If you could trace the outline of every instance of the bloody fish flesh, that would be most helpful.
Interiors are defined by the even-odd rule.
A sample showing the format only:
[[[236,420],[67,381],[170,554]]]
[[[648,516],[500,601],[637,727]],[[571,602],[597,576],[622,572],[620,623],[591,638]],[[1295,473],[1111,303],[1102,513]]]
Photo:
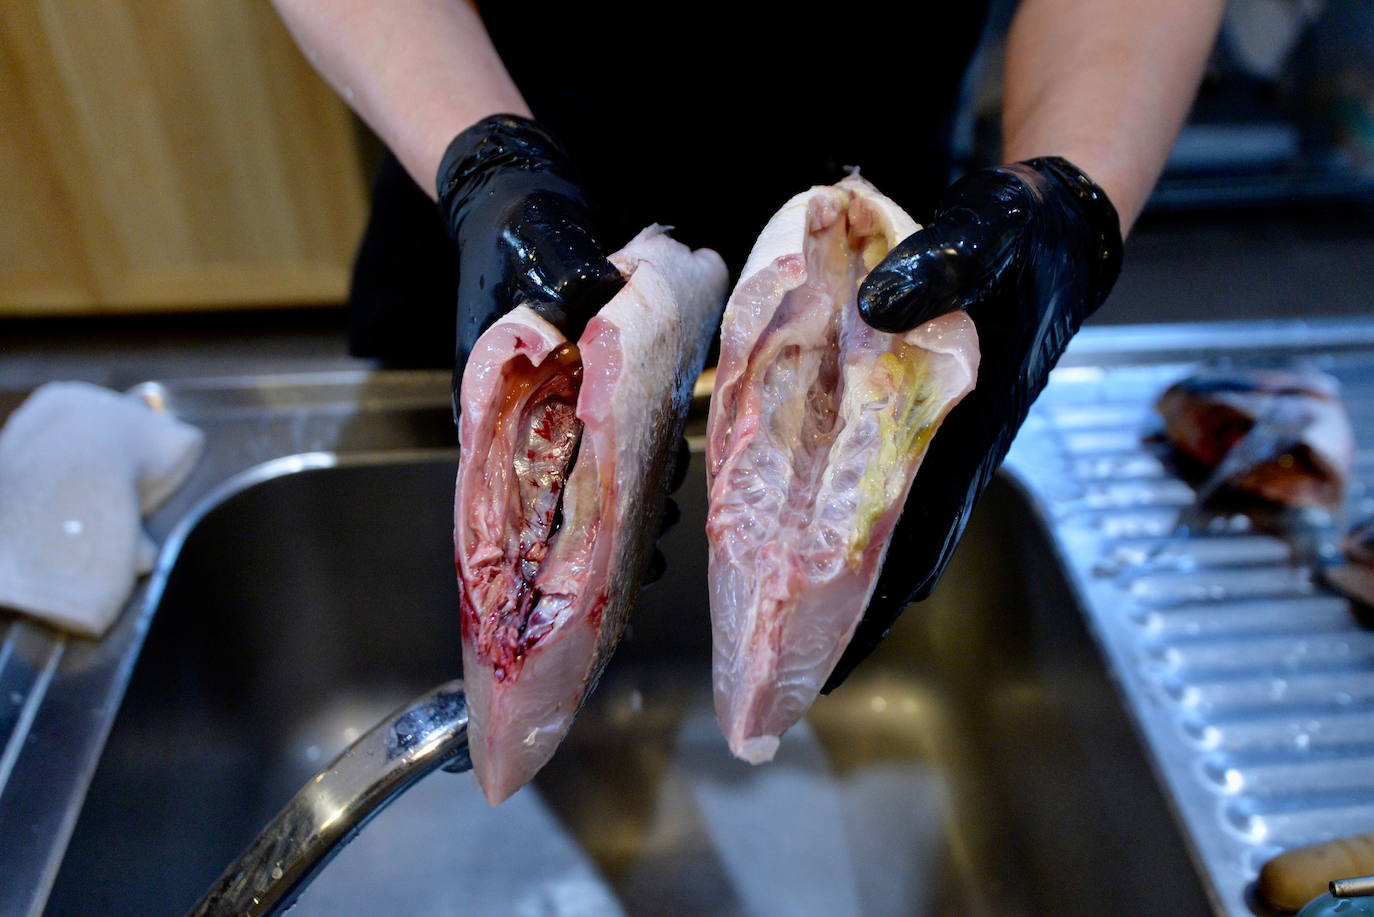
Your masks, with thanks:
[[[528,307],[519,306],[487,330],[474,346],[461,383],[459,437],[462,450],[455,499],[455,550],[461,600],[463,668],[470,712],[469,739],[474,772],[490,804],[498,803],[527,782],[552,756],[620,638],[655,541],[678,438],[720,312],[727,281],[724,263],[712,250],[692,251],[652,226],[611,257],[627,284],[590,322],[575,345]]]

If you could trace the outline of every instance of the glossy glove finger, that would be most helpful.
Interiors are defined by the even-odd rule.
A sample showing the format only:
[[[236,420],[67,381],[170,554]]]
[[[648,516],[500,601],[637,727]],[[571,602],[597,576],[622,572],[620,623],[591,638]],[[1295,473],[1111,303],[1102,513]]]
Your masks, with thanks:
[[[691,453],[689,445],[685,436],[678,439],[673,461],[672,472],[667,493],[676,493],[682,486],[685,481],[690,468],[691,460]]]
[[[669,483],[669,493],[675,493],[679,489],[685,479],[690,457],[690,453],[686,439],[682,437],[678,441],[677,449],[673,461],[672,477]],[[666,496],[656,539],[661,540],[681,521],[682,513],[679,503],[671,496]],[[667,563],[666,556],[656,546],[641,584],[645,586],[651,585],[661,578],[666,570]]]
[[[651,586],[660,580],[666,571],[667,565],[666,557],[660,548],[656,546],[653,551],[641,581],[641,588]],[[663,513],[660,519],[660,524],[657,538],[661,539],[681,520],[681,511],[677,503],[671,497],[666,499]]]
[[[492,115],[458,134],[445,152],[435,179],[439,209],[460,252],[455,355],[455,389],[477,338],[499,317],[523,302],[531,306],[570,339],[579,338],[587,322],[624,284],[593,232],[590,208],[572,173],[571,163],[557,140],[533,120],[512,115]]]
[[[519,304],[527,304],[571,340],[579,338],[589,320],[624,286],[623,276],[603,255],[600,244],[585,225],[585,210],[577,201],[547,192],[534,192],[524,197],[518,192],[495,212],[483,210],[469,220],[491,221],[502,230],[492,239],[466,226],[461,230],[455,379],[459,379],[476,340],[495,320]],[[518,175],[511,182],[523,181]]]
[[[580,202],[543,191],[518,201],[519,212],[510,214],[503,233],[504,274],[511,286],[496,293],[512,306],[525,303],[574,341],[582,334],[588,321],[624,286],[624,278],[605,256],[602,247],[589,228],[590,219]]]
[[[666,571],[667,564],[665,556],[659,549],[655,548],[646,568],[645,573],[641,581],[641,589],[652,586],[661,579]]]
[[[886,332],[903,332],[954,310],[966,309],[985,295],[1016,257],[1029,219],[1030,190],[1018,176],[1004,170],[985,170],[970,174],[950,188],[945,204],[930,224],[900,243],[870,272],[860,288],[858,307],[861,315],[871,326]]]
[[[673,498],[669,497],[665,500],[664,508],[660,522],[658,535],[660,539],[676,525],[681,519],[682,513],[679,505]]]

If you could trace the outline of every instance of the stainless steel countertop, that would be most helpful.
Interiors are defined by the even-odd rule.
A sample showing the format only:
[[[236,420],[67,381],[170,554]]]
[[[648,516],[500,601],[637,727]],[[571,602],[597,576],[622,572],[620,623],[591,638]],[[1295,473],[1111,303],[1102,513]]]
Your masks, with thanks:
[[[155,571],[138,586],[112,631],[100,642],[67,637],[24,619],[0,617],[0,848],[6,852],[0,876],[0,914],[38,914],[44,903],[179,546],[199,518],[229,494],[267,477],[332,464],[340,457],[453,449],[447,373],[345,369],[325,372],[180,380],[136,386],[138,393],[204,429],[207,439],[205,456],[181,491],[147,521],[149,532],[163,544]],[[1123,701],[1132,709],[1213,889],[1219,913],[1245,913],[1238,891],[1254,872],[1256,851],[1272,848],[1274,827],[1205,782],[1207,753],[1187,730],[1189,711],[1179,711],[1143,661],[1161,647],[1122,616],[1116,581],[1093,576],[1106,541],[1069,523],[1084,499],[1084,482],[1069,479],[1064,422],[1075,391],[1093,390],[1140,407],[1144,384],[1156,385],[1196,359],[1243,352],[1276,359],[1296,353],[1323,354],[1346,365],[1374,366],[1374,319],[1327,321],[1128,326],[1087,330],[1079,336],[1017,442],[1007,467],[1033,494],[1055,537],[1097,636],[1120,677]],[[1131,419],[1113,429],[1120,454],[1131,454]],[[1176,489],[1161,479],[1146,489],[1164,493],[1164,510]]]

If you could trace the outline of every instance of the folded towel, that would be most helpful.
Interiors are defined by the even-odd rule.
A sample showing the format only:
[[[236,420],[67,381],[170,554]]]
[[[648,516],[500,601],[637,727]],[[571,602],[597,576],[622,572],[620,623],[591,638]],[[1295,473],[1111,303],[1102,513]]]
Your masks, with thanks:
[[[204,438],[198,429],[157,412],[138,399],[84,383],[72,382],[41,385],[10,417],[0,432],[0,605],[34,615],[54,625],[85,636],[102,636],[122,608],[138,575],[152,568],[157,550],[141,528],[141,517],[169,497],[187,476],[201,453]]]

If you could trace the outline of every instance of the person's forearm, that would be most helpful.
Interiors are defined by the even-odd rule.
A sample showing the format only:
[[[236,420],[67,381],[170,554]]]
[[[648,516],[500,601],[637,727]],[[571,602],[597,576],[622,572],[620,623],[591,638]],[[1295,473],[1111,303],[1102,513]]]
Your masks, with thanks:
[[[1189,109],[1220,22],[1224,0],[1022,0],[1008,39],[1003,117],[1004,155],[1009,162],[1057,154],[1078,166],[1104,189],[1119,213],[1123,237],[1141,211]]]
[[[315,68],[383,140],[422,189],[434,197],[436,170],[446,147],[459,132],[488,115],[501,112],[529,116],[529,110],[496,53],[475,10],[463,0],[273,0],[281,16]]]

